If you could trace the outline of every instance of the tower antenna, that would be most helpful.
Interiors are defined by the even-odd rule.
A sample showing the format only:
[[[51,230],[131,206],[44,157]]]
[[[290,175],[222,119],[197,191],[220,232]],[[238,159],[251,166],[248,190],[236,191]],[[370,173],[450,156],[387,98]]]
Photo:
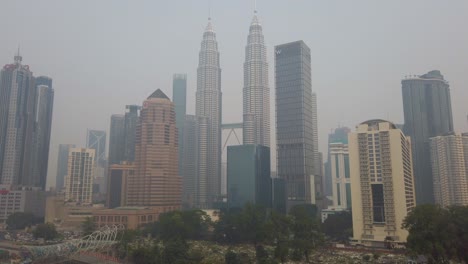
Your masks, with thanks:
[[[254,12],[256,15],[257,11],[257,0],[254,0]]]
[[[209,4],[208,7],[208,20],[211,20],[211,0],[209,0],[208,3]]]

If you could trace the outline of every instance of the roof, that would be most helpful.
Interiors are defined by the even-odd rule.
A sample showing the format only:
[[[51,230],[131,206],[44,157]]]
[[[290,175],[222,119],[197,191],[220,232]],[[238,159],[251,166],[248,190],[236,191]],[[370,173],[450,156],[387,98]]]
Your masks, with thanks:
[[[157,98],[170,100],[164,92],[163,92],[159,89],[156,90],[156,91],[151,94],[148,98],[148,99],[153,98]]]
[[[370,126],[372,125],[376,125],[380,123],[389,123],[391,128],[394,129],[396,129],[396,127],[392,122],[380,119],[372,119],[374,120],[370,120],[360,123],[362,124],[366,124]]]

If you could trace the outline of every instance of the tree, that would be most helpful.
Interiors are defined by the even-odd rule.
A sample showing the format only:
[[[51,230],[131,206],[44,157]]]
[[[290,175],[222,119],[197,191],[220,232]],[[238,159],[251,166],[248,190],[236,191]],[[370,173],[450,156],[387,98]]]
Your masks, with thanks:
[[[322,225],[324,233],[330,237],[335,240],[342,241],[347,241],[352,235],[352,217],[351,213],[345,211],[336,214],[330,215],[328,217]]]
[[[96,231],[97,228],[93,218],[89,217],[87,217],[83,223],[82,221],[81,228],[82,231],[84,236],[89,235],[95,231]]]
[[[44,223],[46,224],[41,224],[37,225],[33,232],[33,236],[37,239],[38,238],[42,238],[47,241],[48,240],[52,240],[58,237],[58,232],[57,232],[54,224],[50,223]]]
[[[289,254],[289,245],[290,233],[291,235],[290,229],[291,219],[287,216],[273,211],[271,215],[272,235],[275,246],[274,254],[276,259],[278,259],[281,263],[285,263]]]
[[[301,252],[306,259],[307,263],[309,263],[309,255],[312,250],[315,249],[323,243],[323,236],[320,231],[318,221],[316,217],[304,206],[296,206],[291,209],[292,224],[291,229],[293,234],[293,238],[292,245],[295,249],[297,251]]]
[[[25,212],[17,212],[8,216],[6,222],[8,229],[14,230],[17,229],[23,229],[27,227],[31,226],[41,221],[41,219],[37,218],[34,214]]]
[[[163,263],[161,260],[161,251],[158,245],[156,244],[152,246],[144,245],[136,248],[131,252],[130,259],[131,259],[133,263],[144,264],[156,264]]]
[[[225,255],[225,263],[228,264],[241,264],[241,261],[238,254],[232,250],[230,249]]]
[[[163,261],[162,263],[175,264],[180,264],[187,263],[188,261],[188,254],[189,246],[186,241],[180,238],[174,238],[176,239],[171,239],[164,242]]]

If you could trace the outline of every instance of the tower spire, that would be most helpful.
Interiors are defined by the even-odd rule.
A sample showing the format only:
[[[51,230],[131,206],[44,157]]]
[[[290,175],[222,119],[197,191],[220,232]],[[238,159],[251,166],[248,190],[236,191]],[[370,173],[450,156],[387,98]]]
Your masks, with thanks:
[[[257,12],[257,0],[254,0],[254,14],[258,13]]]
[[[211,21],[211,0],[208,0],[209,4],[208,2],[208,20]]]
[[[17,52],[14,57],[15,64],[21,64],[22,60],[22,56],[20,54],[20,45],[18,44]]]

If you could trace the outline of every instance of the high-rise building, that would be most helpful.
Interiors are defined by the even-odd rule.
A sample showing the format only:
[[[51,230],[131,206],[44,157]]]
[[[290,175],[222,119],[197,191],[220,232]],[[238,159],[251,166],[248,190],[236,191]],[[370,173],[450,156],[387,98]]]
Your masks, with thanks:
[[[319,209],[325,208],[325,204],[321,202],[325,198],[323,188],[323,173],[324,175],[323,166],[323,158],[320,153],[318,147],[319,143],[318,138],[318,118],[317,101],[317,97],[316,93],[312,93],[312,136],[313,166],[314,184],[315,196],[319,200],[315,203]]]
[[[333,197],[333,207],[343,209],[351,209],[351,184],[350,175],[349,160],[348,143],[337,142],[335,143],[330,143],[329,147],[330,151],[330,162],[332,181],[333,185],[332,189]]]
[[[124,206],[126,203],[127,179],[135,174],[135,166],[133,163],[124,161],[120,164],[114,164],[109,166],[109,174],[107,194],[107,204],[108,208],[114,208]]]
[[[35,117],[36,89],[33,75],[28,66],[22,64],[22,58],[19,53],[14,58],[14,63],[5,65],[0,72],[0,179],[2,184],[10,185],[27,184],[31,181],[33,165],[33,136],[35,124]]]
[[[173,79],[173,102],[175,106],[176,118],[176,126],[178,130],[178,140],[179,148],[178,152],[179,158],[178,156],[179,164],[179,175],[182,176],[184,175],[183,168],[183,164],[182,159],[183,161],[184,146],[183,142],[184,134],[183,136],[184,130],[184,126],[186,114],[186,106],[187,84],[187,78],[186,74],[174,74]]]
[[[105,152],[106,144],[106,131],[96,130],[89,130],[88,128],[87,135],[87,148],[94,149],[95,151],[95,162],[97,167],[105,167],[106,163],[106,156]]]
[[[127,177],[127,188],[126,203],[130,206],[146,206],[162,208],[165,210],[175,210],[181,208],[182,198],[182,180],[178,173],[178,154],[177,133],[174,104],[170,100],[159,88],[147,98],[143,103],[143,107],[141,111],[140,121],[137,127],[135,151],[135,175]]]
[[[197,160],[198,156],[198,136],[197,132],[198,124],[196,116],[192,115],[186,115],[185,119],[183,137],[184,150],[183,155],[181,162],[183,166],[183,170],[184,174],[182,175],[183,181],[183,201],[184,207],[193,208],[198,205],[198,198],[199,190],[198,186],[199,182],[198,177],[198,164]]]
[[[382,120],[369,120],[358,125],[357,131],[349,134],[349,153],[352,201],[353,237],[356,242],[368,246],[384,246],[384,242],[388,237],[397,244],[404,244],[408,235],[408,231],[401,228],[403,221],[407,215],[415,206],[414,181],[412,167],[411,145],[410,138],[405,136],[402,131],[390,122]]]
[[[436,70],[417,77],[412,77],[402,80],[402,90],[405,122],[404,129],[405,134],[411,138],[412,144],[415,182],[416,198],[418,204],[433,203],[434,199],[430,152],[429,149],[429,138],[443,135],[449,132],[453,131],[453,121],[450,92],[448,83],[440,72]]]
[[[243,144],[256,144],[266,146],[270,146],[270,94],[268,76],[267,51],[262,30],[262,26],[258,20],[256,10],[250,26],[249,33],[245,50],[244,75],[243,102]]]
[[[345,127],[338,127],[340,128],[336,128],[333,132],[328,135],[328,156],[327,161],[325,164],[324,190],[325,195],[329,196],[333,196],[333,178],[331,174],[331,165],[330,160],[331,162],[330,152],[331,154],[330,145],[333,143],[342,143],[347,145],[348,143],[348,135],[351,131],[349,128]]]
[[[111,116],[109,147],[109,165],[115,164],[119,164],[125,160],[125,119],[124,115],[115,114]]]
[[[266,208],[271,208],[272,194],[270,171],[270,151],[269,147],[258,145],[240,145],[236,146],[227,146],[227,197],[228,207],[233,208],[240,208],[244,207],[246,203],[250,203],[260,205]]]
[[[126,105],[125,122],[125,151],[124,160],[129,161],[135,161],[135,146],[136,128],[138,124],[139,118],[139,112],[141,109],[141,107],[137,105]]]
[[[435,203],[439,204],[444,207],[455,205],[463,206],[468,205],[468,171],[466,167],[467,161],[468,153],[465,153],[465,149],[468,149],[468,135],[452,133],[442,136],[434,137],[430,139],[430,149],[432,164],[433,182]]]
[[[31,173],[28,182],[25,182],[26,185],[39,187],[45,190],[47,177],[50,140],[53,108],[54,94],[54,90],[52,87],[52,78],[41,76],[35,79],[36,90],[35,117],[35,125],[33,135],[33,149],[32,153],[33,157],[32,160],[33,164]]]
[[[66,188],[65,193],[65,201],[75,202],[82,204],[91,204],[92,202],[94,170],[95,170],[94,162],[95,158],[95,150],[88,148],[71,148],[69,152],[68,161],[68,172],[65,178],[65,184]]]
[[[285,214],[287,213],[287,193],[286,182],[284,179],[276,178],[272,178],[272,209],[280,213]]]
[[[56,183],[56,190],[60,191],[61,190],[65,187],[65,177],[67,176],[68,172],[68,160],[70,149],[75,148],[75,144],[61,144],[59,145],[58,154],[57,166]]]
[[[196,117],[206,118],[207,124],[199,124],[199,128],[203,130],[207,129],[207,134],[202,131],[198,131],[199,139],[199,152],[198,156],[199,180],[199,194],[197,207],[202,208],[210,208],[219,197],[221,186],[220,182],[221,176],[221,135],[222,113],[221,74],[220,62],[217,42],[215,33],[212,26],[211,19],[209,19],[208,24],[203,35],[199,57],[199,62],[197,72],[196,111]]]
[[[315,204],[316,192],[315,188],[314,165],[315,158],[313,145],[314,141],[313,124],[313,117],[311,75],[311,59],[310,50],[303,41],[298,41],[276,46],[275,53],[276,115],[277,153],[277,169],[278,177],[286,180],[288,199],[288,207],[297,204]]]

